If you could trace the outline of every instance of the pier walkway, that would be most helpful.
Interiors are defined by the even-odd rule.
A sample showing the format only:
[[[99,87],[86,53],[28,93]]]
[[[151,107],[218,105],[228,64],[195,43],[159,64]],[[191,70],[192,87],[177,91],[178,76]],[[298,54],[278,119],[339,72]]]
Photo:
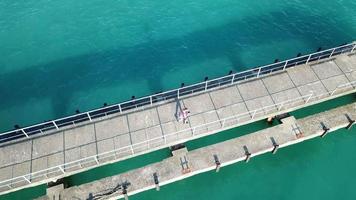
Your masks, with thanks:
[[[0,194],[44,183],[77,173],[105,164],[125,159],[201,137],[252,122],[355,92],[356,82],[356,66],[355,43],[348,45],[308,55],[216,79],[168,92],[163,100],[158,101],[156,96],[145,97],[146,103],[139,99],[126,105],[135,105],[135,109],[123,109],[125,104],[115,105],[121,112],[94,116],[96,110],[84,114],[89,120],[71,121],[69,125],[59,125],[62,119],[49,122],[54,128],[46,125],[42,128],[51,127],[48,131],[41,129],[39,134],[31,134],[31,128],[25,128],[15,131],[27,136],[11,139],[5,134],[0,137],[4,141],[0,145]],[[177,113],[186,106],[191,112],[188,125],[177,121]],[[137,102],[141,102],[143,106],[137,106]],[[15,132],[8,132],[11,137]],[[212,86],[218,83],[218,87]]]
[[[159,191],[159,187],[197,174],[212,170],[219,171],[221,167],[241,161],[249,162],[252,157],[269,152],[276,153],[278,149],[287,146],[320,136],[324,137],[331,132],[345,127],[350,128],[354,124],[356,117],[356,103],[352,103],[332,110],[310,116],[297,120],[293,117],[282,119],[282,124],[250,134],[188,152],[186,148],[173,151],[173,156],[160,162],[148,165],[144,167],[121,174],[78,186],[75,186],[58,192],[53,195],[60,195],[62,199],[90,199],[90,194],[95,199],[100,196],[100,199],[116,199],[131,195],[151,189],[155,188]],[[38,199],[43,200],[51,199],[45,196]]]

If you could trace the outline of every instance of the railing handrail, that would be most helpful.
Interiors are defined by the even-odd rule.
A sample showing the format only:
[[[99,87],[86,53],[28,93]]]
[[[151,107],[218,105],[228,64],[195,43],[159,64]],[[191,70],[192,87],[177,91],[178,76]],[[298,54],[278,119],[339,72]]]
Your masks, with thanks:
[[[248,111],[244,113],[239,114],[235,114],[231,116],[211,122],[199,125],[182,130],[167,134],[157,137],[141,142],[133,144],[123,147],[91,156],[73,161],[59,165],[55,166],[42,170],[34,172],[6,180],[0,182],[0,187],[6,187],[10,184],[14,184],[13,180],[20,179],[20,182],[25,181],[31,183],[31,179],[36,178],[36,176],[42,176],[47,175],[49,171],[57,169],[57,171],[61,171],[62,173],[61,175],[65,173],[65,169],[69,168],[70,165],[77,166],[82,164],[83,161],[92,162],[96,161],[99,165],[98,158],[105,155],[111,155],[120,152],[124,149],[129,149],[126,151],[134,151],[135,147],[145,145],[141,147],[144,147],[152,141],[162,139],[166,142],[162,146],[169,144],[166,141],[168,137],[172,136],[177,135],[182,132],[191,131],[195,130],[201,127],[205,127],[212,124],[217,123],[225,122],[230,119],[237,119],[239,122],[239,116],[250,115],[254,112],[254,115],[259,114],[261,110],[266,114],[265,110],[268,108],[274,107],[273,111],[274,110],[281,111],[282,109],[278,105],[285,106],[303,100],[306,105],[311,98],[318,98],[327,95],[330,97],[334,95],[337,90],[344,87],[353,86],[355,91],[356,81],[353,81],[348,83],[339,85],[332,91],[326,92],[315,96],[313,92],[309,94],[292,99],[262,107],[263,108],[256,109],[252,111]],[[316,84],[315,83],[311,83],[306,85]],[[306,97],[309,100],[304,101]],[[195,136],[193,131],[192,136],[193,137]],[[253,120],[252,116],[250,120]],[[54,173],[53,171],[49,173]],[[44,172],[44,174],[40,174]]]
[[[179,96],[179,91],[180,91],[198,86],[202,84],[208,85],[210,83],[228,78],[232,78],[232,83],[236,83],[233,78],[239,75],[244,74],[251,72],[258,72],[258,74],[252,74],[246,75],[244,80],[261,77],[259,73],[263,70],[261,69],[266,69],[272,66],[276,66],[281,64],[285,64],[282,70],[283,71],[285,70],[287,65],[289,61],[297,60],[299,58],[308,56],[308,60],[304,64],[308,63],[310,58],[314,55],[321,55],[326,52],[331,51],[330,56],[331,58],[335,50],[342,49],[349,47],[351,48],[350,50],[342,53],[346,53],[355,51],[356,43],[354,42],[348,44],[309,54],[303,55],[297,57],[274,63],[273,63],[259,67],[254,68],[240,72],[238,72],[228,75],[205,81],[182,87],[151,95],[146,96],[131,100],[126,101],[112,105],[107,106],[91,110],[81,113],[72,115],[65,117],[52,120],[28,126],[14,130],[7,131],[0,134],[2,136],[16,132],[22,132],[28,139],[29,137],[23,129],[28,129],[40,126],[46,125],[52,122],[57,130],[60,129],[56,124],[56,121],[60,121],[79,116],[87,114],[89,121],[91,121],[90,113],[112,108],[116,107],[120,107],[120,113],[122,113],[121,109],[122,105],[126,104],[135,103],[135,102],[149,98],[151,99],[155,97],[161,97],[168,93],[176,92],[178,93],[177,97],[178,99],[182,96]],[[70,121],[65,123],[70,125],[65,125],[62,127],[66,127],[73,124],[76,120]],[[278,67],[267,70],[270,71],[268,74],[276,72],[272,69],[281,68],[279,65]],[[226,85],[220,85],[212,88],[210,89],[217,89]],[[158,101],[154,103],[150,103],[151,107],[154,104],[161,102],[162,101]],[[137,104],[134,108],[130,108],[129,110],[136,108]],[[100,113],[96,115],[104,114],[105,113]],[[280,69],[276,71],[281,71],[281,69]],[[189,94],[185,94],[184,97]],[[55,130],[54,128],[49,130]],[[323,56],[319,56],[318,61],[319,58]],[[246,78],[251,76],[251,78]],[[194,90],[191,91],[194,93]],[[297,64],[297,62],[293,64]]]

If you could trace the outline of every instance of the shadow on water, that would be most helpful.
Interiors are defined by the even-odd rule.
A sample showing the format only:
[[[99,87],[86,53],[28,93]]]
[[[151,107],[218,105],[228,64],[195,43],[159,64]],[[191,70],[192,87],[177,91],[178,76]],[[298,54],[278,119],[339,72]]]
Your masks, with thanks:
[[[147,80],[151,93],[166,89],[162,83],[162,77],[171,70],[169,66],[179,64],[188,65],[211,58],[217,58],[223,56],[227,57],[236,71],[241,71],[244,64],[241,58],[241,53],[245,47],[251,47],[269,44],[273,40],[286,41],[295,40],[316,48],[327,43],[330,47],[353,39],[344,33],[347,27],[321,16],[316,16],[311,13],[297,11],[292,9],[287,12],[281,11],[267,13],[246,18],[219,26],[195,32],[176,38],[164,40],[153,40],[136,46],[113,49],[107,51],[83,55],[55,61],[43,65],[35,66],[6,74],[0,77],[0,86],[1,96],[6,97],[1,99],[0,110],[22,104],[27,99],[40,99],[49,98],[55,116],[60,117],[68,114],[67,108],[74,94],[78,92],[87,92],[96,87],[104,88],[121,84],[126,81]],[[338,38],[328,42],[326,38]],[[314,30],[327,30],[322,33]],[[132,94],[121,94],[127,97]],[[296,52],[291,52],[291,55],[296,55]],[[337,25],[339,29],[333,29]],[[103,82],[102,77],[107,81]],[[345,28],[342,32],[337,30],[341,30]]]

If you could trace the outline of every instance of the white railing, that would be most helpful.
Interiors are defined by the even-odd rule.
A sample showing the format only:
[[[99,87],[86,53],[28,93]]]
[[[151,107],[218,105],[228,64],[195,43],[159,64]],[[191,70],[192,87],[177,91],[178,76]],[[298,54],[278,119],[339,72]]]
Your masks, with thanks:
[[[319,62],[319,60],[329,58],[344,53],[355,52],[356,43],[352,43],[322,51],[275,63],[241,72],[236,73],[203,82],[156,94],[136,99],[113,105],[66,117],[22,128],[12,131],[5,132],[0,134],[0,144],[6,142],[26,137],[27,139],[33,135],[43,133],[52,130],[58,130],[63,127],[74,126],[82,122],[90,122],[94,119],[116,113],[122,113],[125,111],[140,108],[144,108],[144,106],[151,106],[156,103],[164,101],[178,98],[198,92],[202,92],[217,88],[249,79],[256,78],[270,74],[279,71],[283,71],[291,67],[302,64],[306,64],[310,62]]]
[[[292,107],[307,104],[311,101],[333,96],[341,90],[355,90],[356,85],[356,81],[345,84],[338,85],[333,91],[317,95],[313,93],[293,99],[282,102],[251,111],[221,119],[200,125],[175,132],[134,144],[99,154],[63,164],[46,169],[10,179],[0,182],[0,188],[10,188],[8,189],[17,188],[16,184],[24,185],[33,183],[38,179],[42,180],[48,178],[63,177],[68,172],[72,172],[77,170],[73,168],[81,169],[85,165],[91,164],[91,166],[103,164],[109,161],[100,161],[110,157],[115,159],[109,160],[111,161],[117,159],[117,155],[123,154],[124,156],[120,159],[148,150],[150,146],[160,144],[154,147],[162,148],[168,145],[181,142],[177,140],[174,142],[169,142],[170,137],[179,138],[179,134],[190,132],[192,138],[200,134],[204,135],[204,133],[198,133],[203,130],[206,133],[215,130],[223,130],[237,126],[242,119],[249,118],[243,122],[252,121],[259,115],[259,117],[266,116],[269,114],[275,113]],[[229,123],[233,125],[225,125]],[[315,84],[316,83],[312,83],[308,85]]]

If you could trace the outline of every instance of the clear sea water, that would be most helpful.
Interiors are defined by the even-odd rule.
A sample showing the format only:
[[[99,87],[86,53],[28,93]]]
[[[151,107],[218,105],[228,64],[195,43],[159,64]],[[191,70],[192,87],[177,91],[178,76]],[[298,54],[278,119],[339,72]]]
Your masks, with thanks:
[[[327,48],[356,40],[356,1],[352,0],[233,0],[183,0],[179,1],[147,0],[136,1],[128,0],[85,1],[81,0],[72,1],[36,0],[18,1],[0,0],[0,131],[11,130],[16,123],[23,126],[72,114],[78,109],[82,111],[99,107],[106,103],[110,104],[130,99],[133,94],[137,97],[177,87],[183,82],[188,85],[202,80],[207,76],[211,78],[227,74],[229,70],[238,71],[273,62],[276,58],[281,59],[293,57],[300,53],[311,53],[320,47]],[[239,164],[224,168],[218,174],[206,173],[162,188],[161,192],[150,191],[132,197],[132,199],[234,199],[238,198],[251,199],[318,199],[356,199],[356,192],[353,190],[356,164],[356,160],[352,153],[356,146],[355,135],[340,130],[340,134],[332,134],[324,140],[314,140],[282,150],[277,156],[266,155],[255,159],[247,165]],[[106,173],[109,175],[124,170],[162,159],[169,154],[164,150],[117,165],[113,165],[105,170],[92,171],[84,176],[75,176],[68,180],[73,184],[84,183],[86,177],[98,177]],[[44,193],[44,186],[1,197],[0,199],[25,199]],[[210,141],[221,140],[241,134],[234,129],[206,139]],[[241,128],[246,132],[267,126],[262,122]],[[206,144],[205,140],[197,140],[195,146]],[[352,95],[347,102],[352,102],[356,100]]]

